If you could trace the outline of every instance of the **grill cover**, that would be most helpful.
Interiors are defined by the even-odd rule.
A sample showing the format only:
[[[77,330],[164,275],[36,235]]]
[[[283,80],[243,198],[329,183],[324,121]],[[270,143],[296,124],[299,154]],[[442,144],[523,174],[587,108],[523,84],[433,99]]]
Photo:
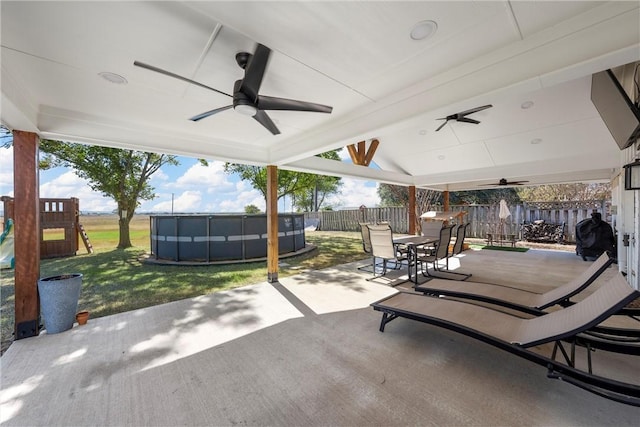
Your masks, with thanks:
[[[590,219],[586,219],[580,222],[576,226],[576,254],[582,257],[585,261],[587,257],[597,257],[606,251],[611,257],[615,257],[615,240],[612,228],[609,224],[601,219],[601,214],[593,212]]]

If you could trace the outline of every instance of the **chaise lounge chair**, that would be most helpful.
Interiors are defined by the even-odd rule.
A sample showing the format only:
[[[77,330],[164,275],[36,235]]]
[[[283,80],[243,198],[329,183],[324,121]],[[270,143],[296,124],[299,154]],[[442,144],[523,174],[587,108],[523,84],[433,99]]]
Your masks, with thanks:
[[[371,304],[374,309],[383,313],[379,331],[384,332],[386,324],[395,319],[401,317],[445,328],[479,340],[548,368],[548,377],[563,380],[591,392],[622,403],[640,406],[640,385],[622,382],[600,376],[575,368],[573,356],[568,355],[560,340],[571,342],[579,333],[586,331],[602,322],[640,295],[640,292],[632,289],[619,272],[585,299],[571,306],[538,317],[524,318],[511,315],[504,312],[466,302],[440,298],[427,297],[413,293],[401,292]],[[548,343],[555,343],[550,356],[546,356],[528,349]],[[562,352],[566,363],[557,361],[555,357],[558,349]]]
[[[543,310],[557,304],[568,305],[570,298],[582,291],[595,281],[613,262],[605,252],[581,274],[570,281],[550,291],[540,294],[508,286],[477,282],[464,282],[435,278],[414,287],[416,291],[429,295],[454,297],[485,302],[502,306],[534,315],[544,314]]]

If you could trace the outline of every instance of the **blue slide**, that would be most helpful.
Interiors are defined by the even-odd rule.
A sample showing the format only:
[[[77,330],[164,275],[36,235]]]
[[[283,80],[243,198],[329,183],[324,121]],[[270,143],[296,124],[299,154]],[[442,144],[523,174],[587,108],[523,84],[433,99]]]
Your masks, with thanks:
[[[14,239],[13,220],[8,218],[7,222],[7,226],[4,232],[0,236],[0,269],[4,269],[7,268],[12,269],[15,267],[14,248]]]

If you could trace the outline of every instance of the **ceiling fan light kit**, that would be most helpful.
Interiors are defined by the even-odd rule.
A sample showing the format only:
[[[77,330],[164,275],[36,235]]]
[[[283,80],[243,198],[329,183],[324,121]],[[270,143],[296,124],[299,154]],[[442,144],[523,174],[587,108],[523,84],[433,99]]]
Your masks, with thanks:
[[[271,49],[259,43],[253,54],[242,52],[237,53],[235,57],[238,66],[244,70],[244,78],[236,81],[232,95],[179,75],[135,60],[134,65],[187,82],[232,98],[233,100],[231,105],[220,107],[194,116],[189,120],[198,121],[218,113],[232,108],[241,115],[251,116],[274,135],[280,134],[279,130],[270,117],[266,114],[265,110],[298,111],[332,113],[332,106],[290,99],[258,95],[271,53]]]

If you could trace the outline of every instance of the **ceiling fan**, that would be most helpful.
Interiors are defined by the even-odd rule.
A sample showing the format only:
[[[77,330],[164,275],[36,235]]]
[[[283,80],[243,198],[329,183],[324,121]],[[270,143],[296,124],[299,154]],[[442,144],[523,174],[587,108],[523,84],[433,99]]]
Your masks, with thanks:
[[[475,124],[479,124],[480,121],[466,117],[467,115],[487,109],[493,106],[490,104],[486,105],[461,112],[450,115],[443,118],[439,118],[436,120],[444,120],[446,121],[435,130],[438,131],[446,125],[450,120],[454,120],[459,122],[463,122]]]
[[[142,62],[134,61],[134,65],[143,68],[182,80],[232,98],[232,104],[205,112],[190,118],[194,122],[226,110],[232,108],[237,112],[244,115],[251,116],[274,135],[281,133],[265,110],[305,111],[313,112],[332,113],[332,107],[320,104],[289,99],[259,95],[259,91],[271,52],[269,48],[259,43],[253,54],[242,52],[237,53],[235,57],[237,63],[244,71],[244,78],[235,82],[232,95],[190,79]]]
[[[505,178],[501,178],[497,183],[487,184],[483,184],[479,186],[503,186],[518,185],[522,185],[525,183],[530,182],[525,180],[519,181],[509,181]]]

